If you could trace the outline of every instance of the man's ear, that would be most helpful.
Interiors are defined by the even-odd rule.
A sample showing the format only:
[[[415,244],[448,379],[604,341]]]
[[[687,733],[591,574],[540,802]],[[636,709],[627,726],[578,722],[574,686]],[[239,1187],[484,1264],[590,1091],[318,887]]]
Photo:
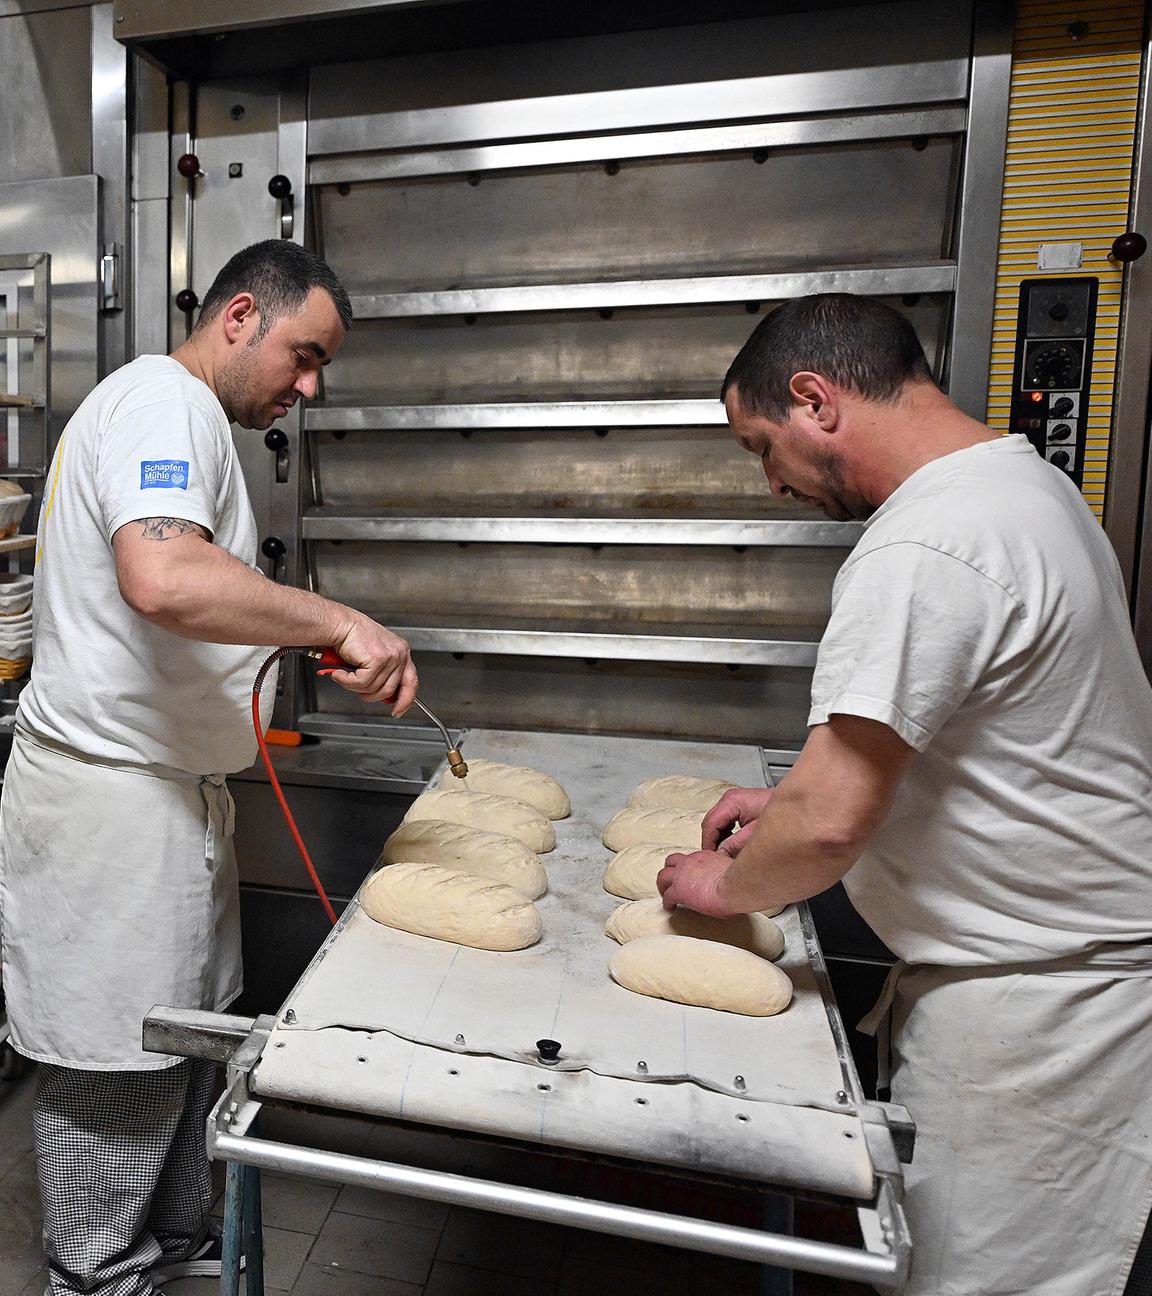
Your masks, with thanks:
[[[249,293],[243,292],[235,295],[227,304],[222,313],[222,318],[226,336],[230,342],[242,342],[254,336],[259,323],[259,315],[253,296]]]
[[[834,430],[839,419],[838,393],[831,383],[820,374],[809,371],[802,371],[793,375],[790,381],[789,388],[793,401],[800,407],[799,413],[802,420],[809,421],[822,431],[829,432]]]

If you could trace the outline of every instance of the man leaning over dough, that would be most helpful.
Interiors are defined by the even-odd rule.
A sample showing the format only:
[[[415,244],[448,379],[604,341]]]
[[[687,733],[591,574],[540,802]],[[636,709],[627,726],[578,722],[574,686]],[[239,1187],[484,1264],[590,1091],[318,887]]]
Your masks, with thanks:
[[[324,262],[288,240],[247,247],[226,264],[207,294],[194,332],[171,356],[143,356],[109,376],[89,395],[66,427],[56,452],[39,525],[34,670],[21,699],[0,810],[0,889],[5,987],[14,1047],[40,1064],[33,1117],[51,1295],[143,1296],[177,1275],[219,1273],[219,1244],[207,1227],[212,1192],[203,1132],[213,1084],[212,1064],[146,1054],[140,1048],[142,1019],[154,1004],[222,1011],[241,990],[238,892],[226,774],[248,767],[257,755],[249,708],[253,677],[269,645],[330,645],[356,669],[332,677],[366,701],[393,701],[399,714],[411,703],[417,680],[406,642],[353,609],[266,580],[256,567],[256,527],[228,422],[263,430],[317,388],[319,371],[336,356],[352,319],[348,295]]]
[[[1023,436],[1000,436],[962,412],[936,387],[912,327],[894,309],[864,298],[829,294],[786,303],[761,322],[730,368],[722,392],[732,432],[760,460],[771,487],[841,520],[862,519],[866,531],[839,574],[813,680],[809,736],[792,772],[774,793],[744,789],[729,793],[704,819],[704,851],[671,857],[658,882],[666,903],[726,916],[808,898],[843,878],[854,905],[900,958],[871,1021],[891,1024],[891,1089],[919,1126],[906,1203],[914,1251],[907,1296],[1120,1296],[1148,1215],[1152,1188],[1152,696],[1133,641],[1119,568],[1103,532],[1068,478],[1037,455]]]

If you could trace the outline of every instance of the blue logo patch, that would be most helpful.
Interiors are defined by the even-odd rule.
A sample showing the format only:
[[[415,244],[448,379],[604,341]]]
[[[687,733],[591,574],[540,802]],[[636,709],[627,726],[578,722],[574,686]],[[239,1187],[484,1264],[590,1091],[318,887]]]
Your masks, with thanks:
[[[189,462],[166,458],[165,460],[141,461],[141,474],[140,489],[162,488],[167,489],[175,488],[187,490],[189,478]]]

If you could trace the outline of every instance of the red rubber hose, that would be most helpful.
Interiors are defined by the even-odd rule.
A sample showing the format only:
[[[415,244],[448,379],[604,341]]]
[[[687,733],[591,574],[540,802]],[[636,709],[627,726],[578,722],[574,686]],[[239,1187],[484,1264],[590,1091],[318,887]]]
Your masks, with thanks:
[[[331,923],[336,924],[337,916],[320,879],[289,807],[269,754],[264,735],[260,711],[260,698],[262,686],[271,667],[283,657],[294,652],[309,653],[313,650],[305,648],[279,648],[262,665],[254,683],[252,695],[252,720],[261,757],[284,818],[316,892]]]

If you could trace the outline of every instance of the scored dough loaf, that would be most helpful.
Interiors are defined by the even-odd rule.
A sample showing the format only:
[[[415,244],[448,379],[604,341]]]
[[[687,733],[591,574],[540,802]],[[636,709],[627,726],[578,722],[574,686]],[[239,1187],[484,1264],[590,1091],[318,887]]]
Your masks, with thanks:
[[[548,885],[547,875],[538,857],[518,839],[441,820],[418,820],[411,823],[404,823],[392,833],[385,843],[379,859],[380,864],[404,862],[434,864],[467,872],[505,884],[534,900],[546,892]]]
[[[658,895],[656,879],[668,856],[679,849],[673,844],[640,844],[627,847],[614,856],[605,869],[602,884],[606,891],[627,900],[638,900]]]
[[[664,909],[662,899],[638,899],[621,905],[609,917],[604,933],[621,944],[652,935],[676,935],[717,942],[748,951],[763,959],[774,960],[783,952],[786,943],[779,925],[758,912],[729,918],[715,918],[681,906],[670,912]]]
[[[750,1016],[771,1016],[783,1010],[792,998],[792,984],[786,974],[773,964],[747,951],[711,941],[676,935],[658,935],[639,938],[622,946],[610,959],[609,970],[613,979],[627,989],[643,995]]]
[[[542,923],[535,905],[510,887],[468,873],[433,865],[402,862],[384,867],[370,878],[359,895],[363,910],[377,922],[415,934],[487,950],[502,951],[520,950],[536,943],[542,935]]]
[[[508,797],[476,792],[459,793],[433,789],[421,794],[409,809],[404,818],[405,823],[428,819],[437,819],[516,838],[537,854],[553,850],[556,843],[555,832],[549,819],[532,807]]]
[[[672,851],[693,852],[701,849],[701,817],[698,813],[665,809],[632,809],[620,810],[604,828],[602,842],[609,849],[618,852],[631,845],[671,843]]]
[[[442,790],[462,792],[480,792],[509,797],[531,806],[553,820],[567,818],[571,812],[570,800],[563,786],[552,776],[525,766],[514,766],[481,759],[469,760],[466,782],[458,779],[448,770],[442,775],[438,787]]]
[[[633,809],[673,809],[698,813],[701,817],[713,808],[725,793],[736,786],[724,780],[701,778],[683,775],[670,775],[647,780],[638,785],[629,796],[627,806]]]

